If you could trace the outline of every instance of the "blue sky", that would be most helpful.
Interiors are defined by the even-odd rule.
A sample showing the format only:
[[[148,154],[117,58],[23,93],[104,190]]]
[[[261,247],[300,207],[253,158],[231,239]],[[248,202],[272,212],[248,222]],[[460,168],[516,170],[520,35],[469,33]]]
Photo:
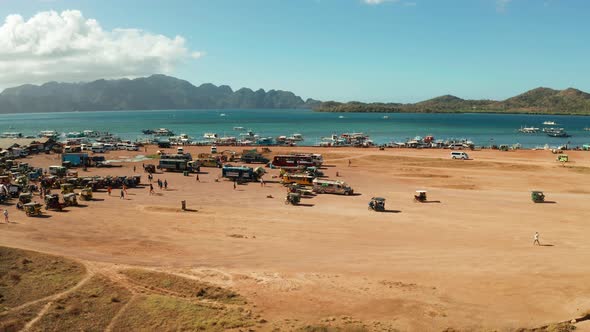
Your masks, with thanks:
[[[590,0],[392,0],[370,5],[361,0],[238,0],[134,1],[0,0],[0,17],[17,14],[27,20],[37,13],[47,11],[79,10],[84,18],[96,20],[106,32],[121,28],[142,29],[145,33],[169,37],[182,36],[184,50],[166,51],[166,67],[158,67],[154,60],[140,70],[135,68],[123,75],[131,76],[165,68],[166,73],[199,84],[207,82],[230,85],[234,89],[242,87],[290,90],[303,97],[330,100],[390,101],[411,102],[451,93],[460,97],[503,99],[539,86],[562,89],[570,86],[590,91],[590,43],[586,40],[590,33]],[[76,77],[55,73],[55,80],[62,80],[117,76],[116,68],[105,68],[102,77],[100,67],[88,72],[81,66]],[[52,78],[52,74],[36,67],[34,73],[43,72],[43,78]],[[23,75],[13,78],[10,83],[28,79]],[[0,54],[0,59],[12,56]]]

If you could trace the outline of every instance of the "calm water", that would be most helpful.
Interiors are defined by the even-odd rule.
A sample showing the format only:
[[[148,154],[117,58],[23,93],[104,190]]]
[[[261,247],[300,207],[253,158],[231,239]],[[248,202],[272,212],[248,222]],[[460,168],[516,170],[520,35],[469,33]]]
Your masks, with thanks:
[[[521,143],[525,148],[545,145],[556,146],[569,142],[573,145],[590,144],[590,131],[584,131],[583,127],[590,127],[590,117],[572,116],[511,115],[491,114],[460,114],[368,113],[320,113],[309,110],[182,110],[136,111],[58,113],[14,114],[0,115],[0,132],[11,131],[21,132],[26,135],[36,135],[42,130],[55,130],[62,133],[88,129],[112,132],[124,138],[133,140],[142,137],[141,130],[166,127],[178,134],[185,133],[201,141],[204,132],[213,132],[220,135],[235,136],[239,134],[232,129],[239,126],[253,131],[262,137],[286,135],[301,133],[306,139],[299,145],[313,145],[319,142],[321,138],[335,133],[352,132],[362,132],[370,135],[374,142],[381,144],[396,141],[401,141],[418,136],[434,135],[436,139],[459,138],[471,139],[477,145]],[[520,134],[515,131],[522,126],[542,127],[542,123],[549,120],[556,122],[572,136],[568,138],[551,138],[542,133],[534,134]]]

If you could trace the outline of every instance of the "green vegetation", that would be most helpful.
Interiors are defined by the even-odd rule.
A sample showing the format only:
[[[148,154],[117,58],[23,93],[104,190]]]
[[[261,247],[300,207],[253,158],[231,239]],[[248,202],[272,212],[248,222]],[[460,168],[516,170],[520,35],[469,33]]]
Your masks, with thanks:
[[[33,325],[31,331],[104,331],[118,311],[131,299],[131,293],[121,286],[114,283],[102,276],[95,276],[82,286],[81,288],[58,300],[53,303],[45,315]]]
[[[238,294],[226,289],[203,282],[165,273],[136,269],[128,269],[121,272],[134,282],[151,289],[162,289],[174,293],[174,295],[190,298],[205,299],[225,303],[244,303],[244,301]]]
[[[24,250],[2,247],[0,247],[0,312],[16,307],[25,303],[67,290],[77,284],[82,278],[85,273],[85,268],[80,264],[63,258]]]
[[[115,325],[114,330],[119,331],[194,331],[198,330],[215,331],[221,331],[252,326],[253,322],[249,313],[241,308],[231,308],[223,306],[199,303],[186,299],[153,294],[151,295],[142,295],[135,299]]]
[[[590,94],[571,88],[564,90],[556,90],[545,88],[538,88],[503,101],[483,100],[466,100],[450,95],[446,95],[425,101],[412,104],[388,103],[366,103],[354,102],[342,103],[331,101],[321,103],[313,109],[322,112],[377,112],[400,113],[508,113],[541,114],[582,115],[590,115]]]

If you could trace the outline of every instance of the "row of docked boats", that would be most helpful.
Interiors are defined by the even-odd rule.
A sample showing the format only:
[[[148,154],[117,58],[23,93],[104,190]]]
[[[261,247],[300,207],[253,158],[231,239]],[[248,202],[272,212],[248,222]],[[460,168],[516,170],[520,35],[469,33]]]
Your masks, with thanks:
[[[239,131],[240,133],[236,135],[225,135],[221,136],[214,132],[208,132],[204,133],[201,140],[191,138],[186,134],[181,134],[177,136],[170,130],[166,128],[160,128],[156,130],[142,130],[143,135],[152,135],[156,140],[161,141],[162,136],[166,136],[171,143],[182,144],[186,145],[191,144],[203,145],[204,144],[227,145],[296,145],[296,143],[304,140],[303,134],[295,133],[289,136],[267,137],[261,136],[253,132],[242,127],[234,127],[233,131]]]
[[[92,130],[85,130],[81,132],[70,132],[62,134],[54,130],[44,130],[39,132],[37,136],[29,135],[26,136],[19,132],[4,132],[0,134],[0,138],[11,138],[15,139],[20,138],[50,138],[56,140],[62,138],[92,138],[94,139],[103,137],[112,136],[111,133]]]

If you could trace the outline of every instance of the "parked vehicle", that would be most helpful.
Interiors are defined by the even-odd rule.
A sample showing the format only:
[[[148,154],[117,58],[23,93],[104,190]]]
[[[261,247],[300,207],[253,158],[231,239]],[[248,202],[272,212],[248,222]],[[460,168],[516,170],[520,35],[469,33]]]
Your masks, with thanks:
[[[306,167],[315,165],[313,161],[311,156],[307,155],[278,155],[273,157],[272,166],[277,167],[283,167],[304,166]]]
[[[469,155],[466,153],[464,152],[455,151],[451,152],[451,158],[454,159],[458,159],[467,160],[469,159]]]
[[[417,190],[415,195],[414,196],[414,201],[417,202],[426,202],[427,200],[427,192],[424,190]]]
[[[162,170],[165,171],[176,172],[180,172],[190,170],[188,165],[188,161],[184,159],[160,159],[159,164],[157,168]]]
[[[60,177],[61,177],[65,176],[67,172],[67,168],[62,166],[49,166],[49,173],[50,175],[54,175]]]
[[[25,204],[30,203],[32,200],[32,194],[30,193],[20,193],[19,196],[19,200],[16,206],[18,210],[19,209],[23,209]]]
[[[354,193],[353,189],[349,185],[342,181],[332,180],[326,180],[317,178],[313,180],[313,192],[320,194],[328,193],[331,194],[339,194],[350,195]]]
[[[258,167],[254,169],[250,167],[242,166],[223,166],[222,169],[222,177],[227,178],[234,181],[258,181],[265,172],[262,167]]]
[[[541,191],[532,191],[531,194],[531,198],[534,203],[543,203],[545,200],[545,196],[543,192]]]
[[[83,166],[88,165],[88,163],[89,157],[87,153],[66,153],[62,154],[62,166],[64,162],[69,162],[69,165],[75,167]]]
[[[47,210],[51,209],[60,211],[62,210],[64,206],[59,200],[59,195],[55,194],[50,194],[45,196],[45,209]]]
[[[368,209],[369,208],[371,210],[378,211],[383,212],[381,211],[385,211],[385,198],[379,197],[373,197],[369,203]]]
[[[217,159],[213,157],[208,157],[210,158],[199,158],[196,160],[196,164],[201,167],[213,167],[220,168],[222,167],[222,163]]]
[[[28,203],[24,205],[24,211],[28,217],[37,216],[41,215],[42,213],[41,209],[42,205],[39,203],[35,203]]]
[[[64,194],[63,196],[64,202],[64,206],[76,206],[78,205],[77,198],[76,194],[72,192],[73,193]]]
[[[90,187],[86,187],[82,189],[80,193],[80,198],[86,201],[92,200],[93,195],[92,192],[92,188]]]
[[[314,177],[310,175],[304,174],[290,174],[288,173],[283,175],[281,182],[284,185],[292,184],[307,185],[312,186],[313,184]]]
[[[91,147],[91,152],[94,153],[105,153],[106,151],[104,144],[100,143],[94,143]]]
[[[73,193],[74,191],[74,185],[70,183],[63,183],[65,184],[61,184],[61,192],[62,194],[66,194]]]
[[[287,205],[289,204],[294,205],[298,205],[300,202],[301,198],[301,194],[297,193],[288,193],[285,200],[285,204]]]

